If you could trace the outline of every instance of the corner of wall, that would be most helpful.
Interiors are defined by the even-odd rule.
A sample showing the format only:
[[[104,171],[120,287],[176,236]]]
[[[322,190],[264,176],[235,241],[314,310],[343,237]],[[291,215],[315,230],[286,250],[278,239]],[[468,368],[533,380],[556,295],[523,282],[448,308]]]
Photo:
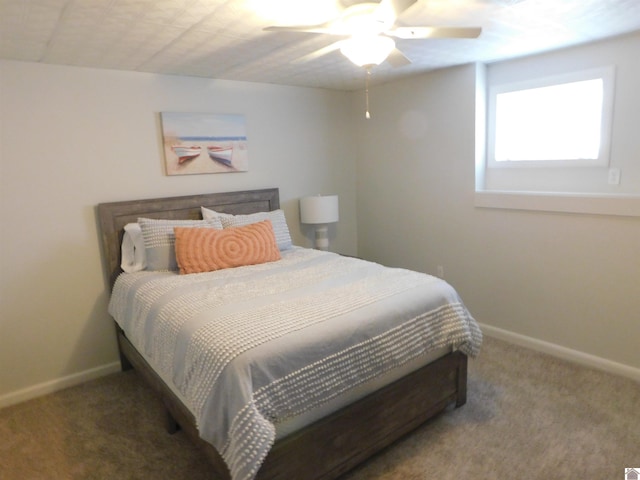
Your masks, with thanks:
[[[486,151],[486,65],[478,62],[475,65],[475,164],[475,190],[480,191],[484,190],[485,180]]]

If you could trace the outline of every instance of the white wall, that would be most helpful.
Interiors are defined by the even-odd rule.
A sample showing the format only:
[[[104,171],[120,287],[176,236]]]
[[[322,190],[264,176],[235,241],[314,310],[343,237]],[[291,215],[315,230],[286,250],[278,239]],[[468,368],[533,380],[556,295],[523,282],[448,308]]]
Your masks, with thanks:
[[[332,250],[355,254],[355,148],[351,132],[349,94],[324,90],[168,76],[0,61],[0,311],[0,407],[114,368],[117,357],[113,324],[106,311],[107,295],[94,208],[98,203],[130,199],[271,187],[279,187],[281,200],[295,244],[312,246],[312,232],[300,231],[297,198],[312,193],[337,193],[340,197],[340,222],[332,231]],[[166,177],[164,173],[158,113],[164,111],[234,113],[245,114],[249,144],[249,172],[244,173]]]
[[[458,291],[477,320],[490,326],[529,338],[531,344],[545,342],[598,361],[602,365],[613,362],[622,374],[627,366],[637,379],[640,372],[640,218],[486,209],[474,207],[474,109],[475,67],[470,65],[430,73],[372,88],[370,92],[372,120],[359,119],[359,144],[357,178],[358,250],[360,256],[390,265],[406,267],[435,274],[439,265],[443,265],[445,277]],[[614,124],[613,149],[627,148],[634,152],[636,164],[640,148],[637,122]],[[617,92],[624,107],[640,111],[640,95],[637,89]],[[362,95],[356,97],[354,110],[363,110]]]

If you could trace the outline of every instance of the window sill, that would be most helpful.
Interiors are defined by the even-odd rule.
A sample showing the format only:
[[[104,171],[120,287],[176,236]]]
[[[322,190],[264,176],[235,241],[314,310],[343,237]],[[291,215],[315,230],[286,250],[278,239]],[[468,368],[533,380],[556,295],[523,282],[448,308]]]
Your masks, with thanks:
[[[482,208],[508,209],[586,214],[640,217],[640,195],[591,194],[583,193],[529,192],[497,191],[475,191],[475,206]]]

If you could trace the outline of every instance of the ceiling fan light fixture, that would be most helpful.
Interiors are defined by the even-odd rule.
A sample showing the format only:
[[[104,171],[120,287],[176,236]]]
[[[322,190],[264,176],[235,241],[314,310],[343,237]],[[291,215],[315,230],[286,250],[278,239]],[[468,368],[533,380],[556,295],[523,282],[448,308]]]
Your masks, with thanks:
[[[355,64],[359,66],[374,65],[378,65],[384,61],[395,48],[395,44],[394,40],[388,37],[379,35],[371,36],[355,36],[343,41],[340,50],[342,54]]]

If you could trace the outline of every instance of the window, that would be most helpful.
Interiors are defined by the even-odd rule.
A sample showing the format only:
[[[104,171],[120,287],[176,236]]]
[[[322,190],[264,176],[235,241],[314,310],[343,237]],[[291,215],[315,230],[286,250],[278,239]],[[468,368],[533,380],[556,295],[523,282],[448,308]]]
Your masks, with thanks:
[[[640,217],[640,164],[637,160],[640,138],[637,132],[637,105],[640,80],[636,46],[621,38],[620,42],[592,45],[490,64],[475,64],[475,207],[484,208]],[[513,117],[498,127],[498,153],[496,157],[496,113],[499,96],[501,121],[504,110]],[[550,106],[542,101],[555,97]],[[532,102],[530,94],[541,96]],[[579,110],[579,115],[567,116]],[[575,94],[578,99],[567,100]]]
[[[613,92],[613,68],[609,67],[491,87],[489,92],[488,113],[488,168],[517,167],[550,167],[607,166],[609,162],[609,136],[611,123]]]

